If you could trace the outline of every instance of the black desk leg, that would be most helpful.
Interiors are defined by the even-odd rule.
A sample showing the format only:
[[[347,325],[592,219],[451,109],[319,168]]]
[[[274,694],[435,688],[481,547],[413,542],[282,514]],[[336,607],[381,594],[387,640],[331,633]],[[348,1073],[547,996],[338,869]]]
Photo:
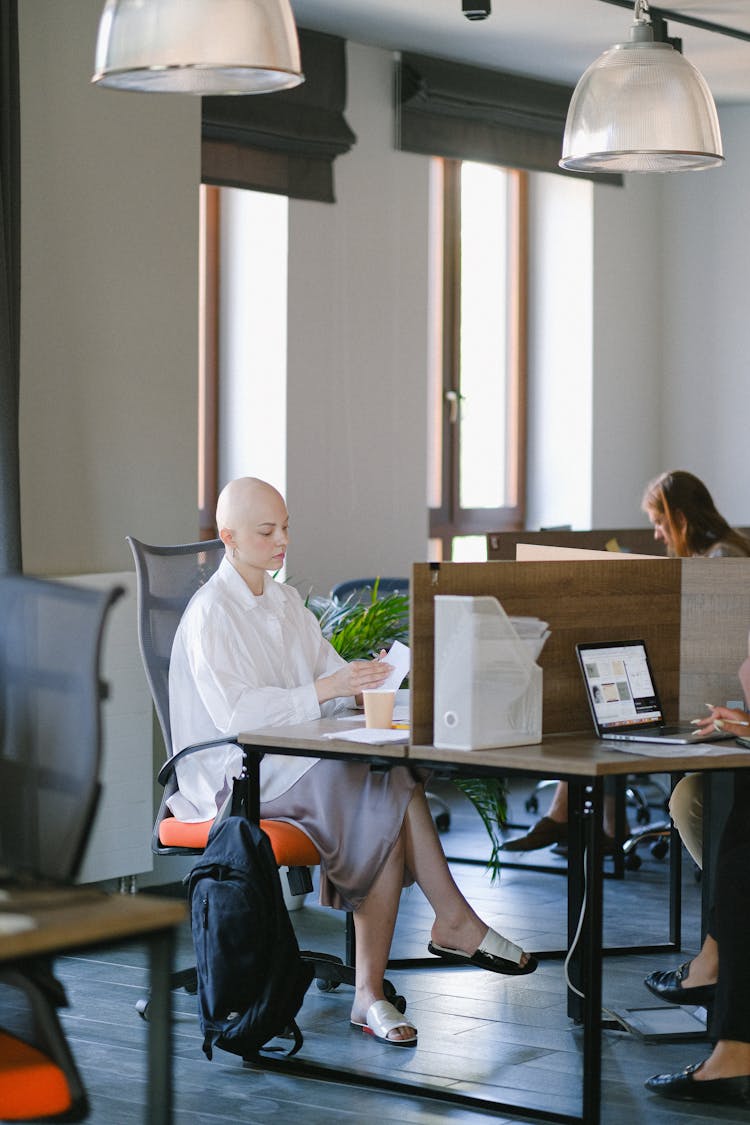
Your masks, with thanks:
[[[153,935],[148,943],[150,982],[147,1113],[147,1125],[172,1125],[172,1033],[170,977],[173,961],[174,931],[171,927]]]
[[[580,924],[580,934],[569,963],[569,971],[572,988],[568,992],[568,1016],[583,1024],[583,1055],[582,1120],[588,1125],[599,1125],[601,1093],[601,1019],[602,985],[603,900],[602,843],[603,786],[600,777],[587,782],[569,781],[568,919],[568,948],[572,947]],[[585,905],[582,924],[579,916]],[[573,988],[584,994],[580,997]]]
[[[674,823],[670,821],[669,856],[670,897],[669,904],[669,940],[674,946],[676,950],[680,950],[682,941],[681,934],[682,912],[682,842]],[[683,775],[679,774],[671,774],[670,781],[672,791]]]

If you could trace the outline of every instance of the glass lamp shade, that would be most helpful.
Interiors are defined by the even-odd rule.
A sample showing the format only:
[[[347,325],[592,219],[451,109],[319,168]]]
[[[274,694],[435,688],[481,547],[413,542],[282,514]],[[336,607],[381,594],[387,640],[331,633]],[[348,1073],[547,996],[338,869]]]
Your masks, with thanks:
[[[270,92],[295,86],[303,81],[298,40],[289,0],[106,0],[98,29],[93,83],[122,90],[220,95]]]
[[[612,172],[662,172],[705,169],[724,162],[718,117],[711,92],[699,71],[668,43],[654,42],[649,24],[648,39],[619,44],[606,51],[586,70],[575,89],[568,111],[560,166],[570,170]]]

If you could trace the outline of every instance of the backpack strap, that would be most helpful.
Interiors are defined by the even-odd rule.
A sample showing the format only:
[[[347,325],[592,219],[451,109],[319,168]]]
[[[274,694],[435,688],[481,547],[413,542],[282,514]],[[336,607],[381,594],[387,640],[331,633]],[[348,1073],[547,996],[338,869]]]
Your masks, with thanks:
[[[296,1054],[302,1046],[304,1041],[303,1035],[296,1021],[292,1018],[278,1038],[293,1039],[293,1043],[287,1048],[280,1046],[265,1046],[261,1049],[243,1056],[244,1062],[260,1062],[270,1054],[276,1057],[290,1058]]]

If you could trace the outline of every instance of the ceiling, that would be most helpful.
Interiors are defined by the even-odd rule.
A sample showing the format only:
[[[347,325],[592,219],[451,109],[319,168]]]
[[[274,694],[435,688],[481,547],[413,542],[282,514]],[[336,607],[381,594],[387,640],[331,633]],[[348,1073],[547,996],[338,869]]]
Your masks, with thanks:
[[[397,50],[403,49],[574,85],[587,66],[609,46],[627,40],[634,10],[603,0],[492,0],[492,13],[483,21],[469,21],[463,16],[461,0],[291,0],[299,25],[336,34],[361,43]],[[750,42],[698,29],[668,19],[668,34],[683,39],[683,54],[701,71],[718,103],[750,102]],[[666,0],[662,9],[739,30],[750,36],[750,0]]]

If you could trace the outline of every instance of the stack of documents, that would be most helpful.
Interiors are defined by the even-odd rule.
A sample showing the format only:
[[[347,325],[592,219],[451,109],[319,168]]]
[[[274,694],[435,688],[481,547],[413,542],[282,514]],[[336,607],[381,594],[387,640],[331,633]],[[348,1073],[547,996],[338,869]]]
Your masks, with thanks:
[[[525,642],[531,652],[533,659],[537,660],[550,633],[548,623],[536,617],[518,616],[511,616],[509,619],[518,637]]]

